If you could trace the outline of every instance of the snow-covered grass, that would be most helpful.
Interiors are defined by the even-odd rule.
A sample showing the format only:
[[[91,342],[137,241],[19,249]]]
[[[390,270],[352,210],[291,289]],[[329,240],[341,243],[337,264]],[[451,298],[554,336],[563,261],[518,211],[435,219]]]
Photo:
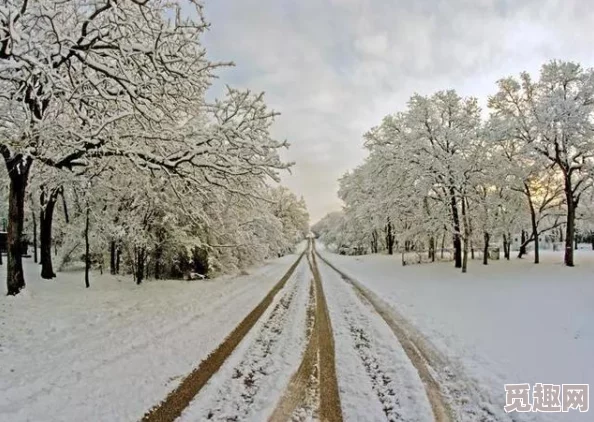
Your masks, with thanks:
[[[282,276],[297,256],[290,255],[248,270],[249,275],[196,281],[149,281],[137,287],[129,277],[92,274],[91,289],[84,289],[83,272],[60,273],[54,281],[41,280],[38,275],[39,267],[29,259],[25,260],[27,285],[24,292],[16,297],[0,296],[0,421],[127,421],[140,419],[144,412],[157,403],[214,348],[265,295]],[[0,279],[4,280],[5,273],[3,265],[0,269]]]
[[[590,251],[576,251],[576,268],[563,267],[561,252],[543,252],[541,265],[532,264],[529,257],[523,260],[493,261],[487,267],[473,260],[467,274],[461,274],[450,262],[402,267],[399,256],[372,255],[355,257],[341,256],[321,251],[329,260],[390,303],[427,337],[448,359],[476,384],[485,390],[495,406],[501,408],[505,400],[504,383],[588,383],[594,385],[594,253]],[[592,421],[592,414],[572,411],[564,414],[512,414],[516,420],[560,421]]]

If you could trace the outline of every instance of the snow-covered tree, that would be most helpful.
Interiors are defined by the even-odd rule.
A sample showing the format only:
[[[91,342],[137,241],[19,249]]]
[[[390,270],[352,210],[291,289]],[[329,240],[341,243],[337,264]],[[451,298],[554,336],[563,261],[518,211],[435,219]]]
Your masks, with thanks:
[[[566,216],[565,254],[564,261],[567,266],[574,266],[573,248],[575,229],[576,211],[583,193],[592,186],[592,164],[594,157],[594,122],[592,118],[594,109],[594,70],[582,68],[578,63],[552,61],[542,67],[539,79],[534,82],[528,73],[522,73],[519,79],[511,77],[500,80],[498,84],[499,91],[488,100],[494,116],[505,129],[506,135],[515,141],[526,146],[544,159],[559,173],[565,198]]]
[[[442,251],[446,243],[444,235],[451,235],[455,265],[465,271],[469,252],[473,258],[476,245],[482,245],[483,263],[487,264],[490,245],[503,238],[504,256],[509,259],[512,240],[520,232],[519,256],[525,255],[529,243],[534,243],[534,261],[539,262],[539,238],[545,234],[549,238],[565,226],[565,263],[572,266],[576,218],[583,232],[589,231],[589,210],[575,211],[581,199],[592,195],[594,152],[594,71],[572,63],[554,61],[543,66],[539,80],[534,83],[525,72],[518,81],[510,77],[499,82],[499,92],[489,99],[491,117],[483,124],[476,98],[460,98],[454,91],[442,91],[430,96],[414,95],[403,111],[385,117],[380,125],[371,129],[365,136],[365,145],[370,152],[363,164],[341,177],[339,195],[344,203],[343,213],[330,215],[316,226],[331,241],[344,240],[349,229],[360,227],[350,237],[352,242],[370,244],[373,252],[379,251],[377,233],[384,232],[388,252],[392,241],[403,250],[426,249],[430,259],[435,259],[436,246],[441,239]]]
[[[177,195],[210,195],[212,186],[242,195],[252,195],[267,176],[277,181],[277,171],[289,167],[278,158],[277,150],[288,145],[270,138],[269,129],[276,114],[266,107],[262,96],[229,88],[225,97],[209,105],[203,98],[216,69],[224,64],[208,62],[199,37],[209,25],[202,19],[202,6],[196,2],[196,18],[181,18],[182,1],[138,1],[120,2],[87,0],[30,2],[12,0],[0,6],[0,147],[10,179],[7,287],[9,294],[17,294],[24,285],[20,248],[23,229],[25,195],[32,164],[40,165],[81,175],[93,162],[119,158],[144,171],[177,181]],[[46,209],[56,196],[49,190],[43,197]]]
[[[420,218],[408,218],[407,226],[418,228],[416,224],[425,217],[431,222],[429,210],[426,205],[430,199],[441,202],[440,207],[445,207],[445,215],[449,217],[443,224],[453,237],[455,267],[463,268],[462,240],[467,244],[469,240],[468,204],[467,196],[472,176],[481,169],[479,156],[482,151],[479,147],[481,130],[480,110],[474,98],[463,99],[453,91],[442,91],[428,97],[416,95],[409,101],[407,110],[385,118],[380,126],[373,129],[366,135],[366,142],[371,151],[378,151],[378,155],[385,163],[380,168],[396,168],[400,175],[400,188],[391,193],[406,198],[412,214],[428,213]],[[400,217],[407,214],[400,213]]]
[[[292,251],[296,243],[306,237],[309,231],[309,214],[305,202],[303,198],[298,199],[296,195],[287,188],[282,186],[271,189],[271,198],[273,202],[270,206],[270,210],[274,216],[281,222],[283,235],[281,249],[278,253],[283,255]]]

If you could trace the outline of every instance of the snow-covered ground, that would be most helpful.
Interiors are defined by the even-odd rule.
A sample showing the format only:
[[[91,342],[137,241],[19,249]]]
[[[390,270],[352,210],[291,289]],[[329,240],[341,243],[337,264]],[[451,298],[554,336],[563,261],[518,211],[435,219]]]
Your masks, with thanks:
[[[319,263],[320,272],[324,285],[335,339],[337,375],[344,421],[380,421],[384,420],[429,422],[433,420],[432,413],[421,379],[396,338],[379,315],[359,299],[353,289],[333,270],[324,263]]]
[[[179,422],[190,422],[207,420],[218,421],[264,421],[268,419],[289,381],[290,376],[298,367],[305,344],[305,322],[308,297],[310,273],[305,259],[303,259],[283,289],[278,293],[275,301],[262,316],[225,363],[183,413]]]
[[[37,266],[27,260],[27,289],[19,297],[0,297],[0,421],[136,421],[152,406],[165,397],[209,352],[213,350],[284,274],[297,256],[291,255],[249,270],[249,275],[201,281],[149,281],[137,287],[130,278],[93,274],[91,289],[84,289],[82,272],[63,273],[54,281],[39,280]],[[321,250],[323,256],[384,301],[421,332],[425,339],[447,359],[448,369],[473,388],[466,400],[493,411],[489,420],[582,422],[592,420],[591,413],[504,414],[504,383],[594,384],[594,252],[578,251],[576,268],[563,267],[560,253],[544,252],[540,266],[527,260],[492,261],[488,267],[475,260],[464,275],[447,263],[401,266],[399,257],[380,255],[353,257],[340,256]],[[334,332],[337,372],[344,420],[431,420],[431,410],[420,379],[394,334],[377,313],[330,266],[318,262]],[[262,420],[269,416],[295,370],[305,347],[306,312],[311,273],[304,259],[268,309],[226,363],[184,413],[182,420],[202,420],[206,413],[223,420],[232,413],[242,420]]]
[[[471,262],[468,274],[462,274],[449,263],[402,266],[398,256],[373,255],[354,257],[343,256],[321,251],[327,259],[388,302],[403,315],[440,351],[476,385],[483,389],[495,407],[502,408],[505,403],[504,383],[511,383],[594,384],[594,253],[590,251],[577,251],[577,266],[573,268],[563,267],[561,252],[544,252],[541,265],[533,265],[530,260],[492,261],[489,266],[484,266],[478,261]],[[516,420],[559,421],[591,421],[593,409],[589,412],[508,414]]]
[[[298,255],[290,255],[249,270],[249,275],[201,281],[149,281],[137,287],[129,276],[117,278],[107,275],[92,274],[91,289],[85,289],[82,272],[61,273],[54,281],[41,280],[38,275],[39,267],[30,260],[26,260],[27,288],[18,297],[6,297],[2,288],[0,299],[0,421],[137,421],[152,405],[156,404],[215,347],[266,294],[287,270]],[[5,274],[3,265],[0,269],[0,279],[4,280]]]

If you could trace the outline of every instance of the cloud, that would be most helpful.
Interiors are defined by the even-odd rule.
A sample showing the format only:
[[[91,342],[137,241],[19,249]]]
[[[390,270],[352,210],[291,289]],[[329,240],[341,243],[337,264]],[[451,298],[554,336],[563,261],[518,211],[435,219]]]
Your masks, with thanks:
[[[590,43],[594,13],[587,0],[446,0],[304,0],[205,0],[205,10],[212,27],[204,39],[211,59],[236,61],[237,66],[222,72],[220,82],[266,92],[267,103],[282,113],[274,127],[274,135],[293,144],[284,157],[296,163],[292,173],[283,178],[285,185],[306,198],[313,222],[341,205],[336,195],[338,177],[361,162],[365,155],[362,145],[362,133],[379,123],[384,115],[402,109],[411,95],[416,92],[427,94],[440,89],[454,88],[464,95],[474,95],[483,100],[494,91],[496,79],[525,70],[535,72],[543,62],[555,58],[577,60],[590,67],[593,61]]]
[[[388,45],[388,38],[385,32],[379,34],[367,35],[363,35],[355,40],[355,50],[364,56],[367,56],[371,59],[377,59],[381,60],[387,55],[389,46]]]

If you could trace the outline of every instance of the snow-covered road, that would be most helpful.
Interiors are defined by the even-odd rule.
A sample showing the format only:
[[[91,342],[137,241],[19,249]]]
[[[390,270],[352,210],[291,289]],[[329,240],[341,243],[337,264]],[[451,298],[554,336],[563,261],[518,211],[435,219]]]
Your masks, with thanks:
[[[535,266],[526,261],[494,262],[488,267],[473,265],[465,276],[444,264],[401,267],[399,260],[384,256],[344,257],[321,251],[321,255],[331,266],[310,252],[293,268],[297,255],[287,256],[250,271],[250,275],[206,281],[158,281],[139,287],[124,279],[96,275],[91,290],[84,289],[80,272],[61,275],[59,281],[41,281],[35,277],[36,267],[28,265],[30,283],[24,295],[0,298],[0,421],[135,421],[166,397],[215,350],[270,296],[270,301],[197,392],[186,400],[181,421],[218,420],[260,421],[267,420],[319,420],[323,411],[331,421],[588,421],[588,414],[505,414],[503,383],[588,383],[594,379],[589,360],[594,353],[592,328],[594,289],[589,279],[594,270],[594,256],[583,254],[582,266],[570,270],[554,263],[556,256],[544,256],[543,264]]]
[[[305,343],[305,325],[307,304],[309,293],[309,273],[306,261],[302,259],[294,274],[278,294],[278,299],[264,314],[221,368],[211,379],[206,386],[184,412],[179,420],[188,422],[203,420],[223,421],[234,420],[265,420],[270,414],[288,382],[291,374],[298,366]]]
[[[327,294],[336,343],[338,381],[341,394],[341,402],[345,421],[433,421],[432,411],[417,371],[408,358],[401,345],[390,329],[369,303],[365,303],[347,283],[341,279],[340,275],[324,263],[320,263],[320,270]]]

